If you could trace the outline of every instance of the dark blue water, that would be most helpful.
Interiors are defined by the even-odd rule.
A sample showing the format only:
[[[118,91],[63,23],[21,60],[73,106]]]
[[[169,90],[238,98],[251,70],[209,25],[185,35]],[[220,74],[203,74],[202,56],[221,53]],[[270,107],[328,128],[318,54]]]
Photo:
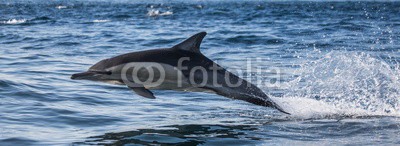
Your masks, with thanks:
[[[176,1],[172,2],[86,1],[20,1],[2,0],[0,7],[0,145],[119,144],[168,144],[241,145],[323,145],[327,144],[390,145],[400,144],[400,33],[400,2],[290,2],[274,2],[200,1],[188,2]],[[256,84],[292,115],[286,115],[271,109],[211,94],[168,91],[154,91],[158,98],[153,100],[142,98],[123,86],[95,82],[70,80],[71,74],[86,70],[97,61],[121,54],[135,51],[169,47],[200,31],[208,31],[200,50],[207,56],[233,72]],[[267,72],[259,73],[247,67],[249,60],[253,60],[250,68],[263,67]]]

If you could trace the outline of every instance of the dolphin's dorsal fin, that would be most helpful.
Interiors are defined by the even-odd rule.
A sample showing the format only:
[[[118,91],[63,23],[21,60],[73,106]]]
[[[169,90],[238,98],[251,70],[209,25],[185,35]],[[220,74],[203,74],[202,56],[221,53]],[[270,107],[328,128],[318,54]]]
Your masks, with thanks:
[[[171,48],[175,49],[187,51],[198,53],[200,53],[200,45],[203,39],[206,35],[208,33],[204,32],[201,32],[194,35],[182,42],[178,44]]]

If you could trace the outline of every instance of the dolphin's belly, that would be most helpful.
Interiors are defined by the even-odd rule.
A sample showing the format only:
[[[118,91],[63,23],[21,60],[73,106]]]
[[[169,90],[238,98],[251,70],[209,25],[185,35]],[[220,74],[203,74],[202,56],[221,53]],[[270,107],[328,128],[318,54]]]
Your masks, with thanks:
[[[157,86],[144,86],[148,89],[157,90],[173,90],[177,91],[192,92],[202,92],[211,93],[215,93],[214,91],[203,88],[200,88],[192,86],[190,83],[185,81],[179,86],[178,85],[176,82],[172,81],[166,81],[161,84]]]
[[[103,82],[111,84],[120,85],[124,85],[126,84],[118,80],[104,80]]]

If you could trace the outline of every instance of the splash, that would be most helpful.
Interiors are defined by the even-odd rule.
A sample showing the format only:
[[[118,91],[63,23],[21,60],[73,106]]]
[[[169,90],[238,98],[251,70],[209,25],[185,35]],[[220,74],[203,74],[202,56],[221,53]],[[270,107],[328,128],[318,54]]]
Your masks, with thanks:
[[[376,58],[366,53],[342,52],[330,52],[320,59],[303,64],[295,73],[298,77],[284,85],[285,94],[283,98],[274,98],[282,107],[295,116],[301,118],[315,118],[345,116],[400,116],[400,68],[391,66],[384,61]]]

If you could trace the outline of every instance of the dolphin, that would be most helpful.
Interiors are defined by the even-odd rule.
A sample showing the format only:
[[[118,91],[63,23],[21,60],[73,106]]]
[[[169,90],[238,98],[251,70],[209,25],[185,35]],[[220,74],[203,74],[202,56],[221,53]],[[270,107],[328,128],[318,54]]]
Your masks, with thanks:
[[[228,71],[202,54],[200,51],[200,45],[207,32],[201,32],[194,35],[182,42],[170,48],[155,49],[129,53],[102,60],[89,68],[88,71],[71,75],[71,79],[80,80],[88,80],[105,82],[115,84],[125,85],[139,95],[144,97],[153,99],[156,98],[150,90],[170,90],[194,92],[207,92],[212,93],[233,99],[242,100],[257,105],[274,108],[284,113],[289,114],[273,101],[258,87]]]

